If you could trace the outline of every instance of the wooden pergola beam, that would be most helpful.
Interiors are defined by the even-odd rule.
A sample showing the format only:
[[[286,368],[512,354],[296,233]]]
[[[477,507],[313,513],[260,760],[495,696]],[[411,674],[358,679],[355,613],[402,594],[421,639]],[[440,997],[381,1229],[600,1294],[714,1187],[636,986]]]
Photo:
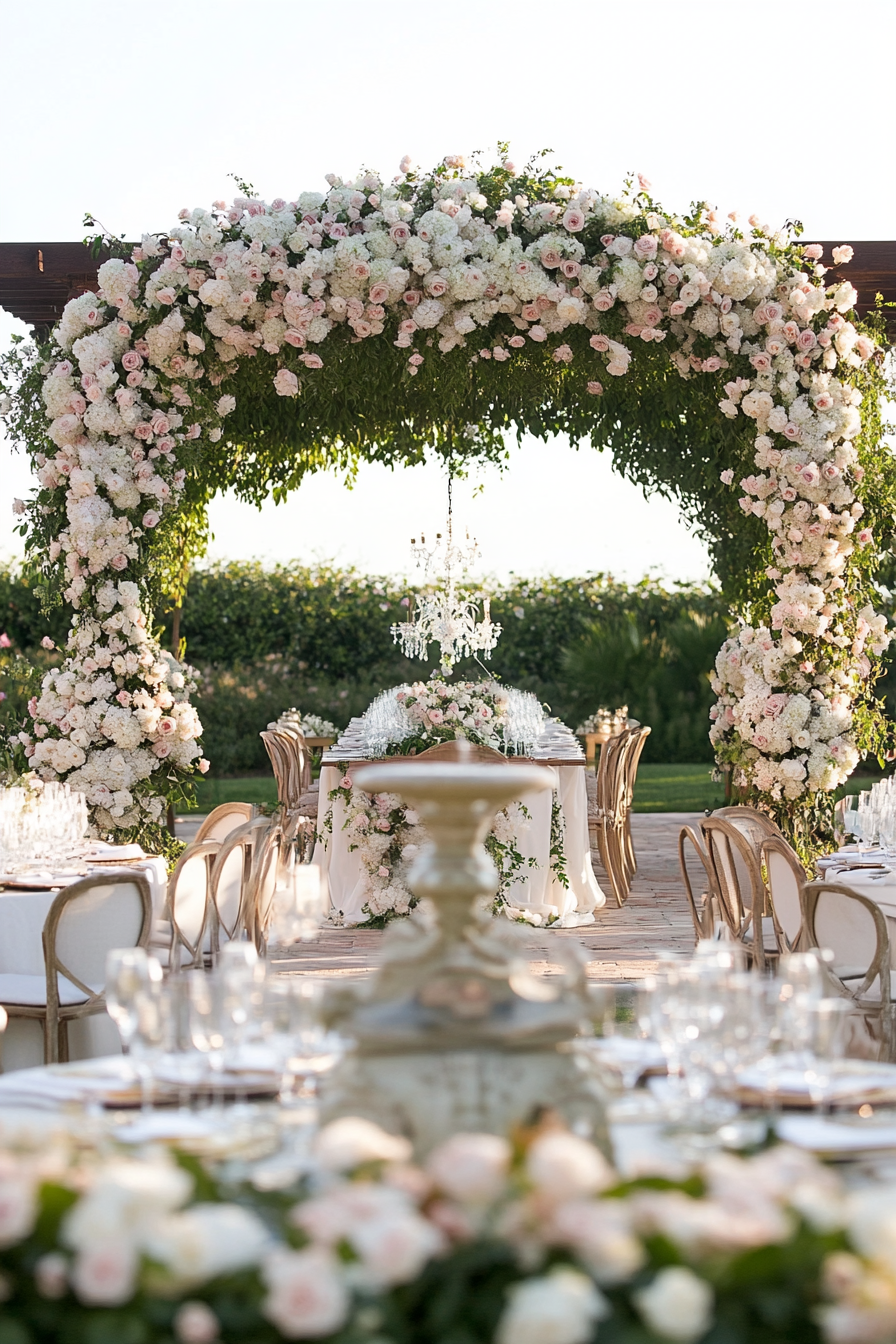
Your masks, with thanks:
[[[67,300],[95,287],[98,266],[105,258],[94,259],[85,245],[79,242],[0,242],[0,307],[34,328],[45,330],[58,322]],[[885,301],[896,305],[896,241],[862,241],[852,243],[854,258],[848,265],[831,268],[830,280],[848,279],[859,293],[858,312],[863,317],[874,307],[876,294],[880,293]],[[896,340],[896,311],[895,307],[886,314],[890,338]],[[831,252],[836,243],[823,242],[825,264],[831,267]]]

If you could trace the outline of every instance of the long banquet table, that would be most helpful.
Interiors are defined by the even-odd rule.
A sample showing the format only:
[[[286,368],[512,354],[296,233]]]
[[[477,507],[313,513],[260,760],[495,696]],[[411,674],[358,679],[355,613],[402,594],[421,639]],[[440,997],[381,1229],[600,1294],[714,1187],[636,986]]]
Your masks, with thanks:
[[[568,928],[594,923],[594,911],[604,906],[606,898],[595,877],[591,861],[584,759],[570,760],[566,758],[518,757],[552,772],[564,821],[564,852],[568,887],[564,887],[552,869],[550,859],[553,789],[521,797],[531,817],[518,837],[518,848],[523,857],[535,859],[537,866],[523,868],[523,874],[510,884],[505,894],[508,904],[545,921],[557,915],[555,926]],[[346,817],[345,805],[338,796],[333,803],[332,830],[324,827],[331,804],[329,796],[346,774],[371,760],[347,760],[328,751],[322,759],[317,825],[318,839],[313,858],[327,877],[332,914],[341,924],[363,924],[368,917],[362,909],[366,899],[366,883],[359,855],[349,850],[349,841],[343,827]],[[379,758],[376,764],[387,764],[391,758]]]

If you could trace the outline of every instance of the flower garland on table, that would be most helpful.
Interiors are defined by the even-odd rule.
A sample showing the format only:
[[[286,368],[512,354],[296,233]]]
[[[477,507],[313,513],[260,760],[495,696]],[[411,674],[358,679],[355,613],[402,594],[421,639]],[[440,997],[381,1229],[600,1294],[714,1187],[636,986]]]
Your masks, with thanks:
[[[505,689],[494,681],[446,683],[437,673],[427,682],[416,682],[410,688],[397,690],[396,699],[414,728],[403,740],[388,744],[386,755],[413,755],[439,743],[461,739],[502,752],[505,748],[503,731],[507,724],[508,695]]]
[[[821,1340],[829,1344],[885,1344],[896,1333],[896,1281],[892,1185],[851,1193],[835,1173],[800,1151],[781,1146],[752,1157],[713,1156],[686,1181],[651,1175],[622,1182],[598,1150],[583,1139],[547,1126],[520,1133],[514,1145],[493,1134],[457,1134],[416,1165],[408,1141],[347,1117],[329,1124],[315,1139],[313,1163],[299,1193],[265,1195],[249,1184],[234,1191],[190,1159],[150,1151],[145,1156],[94,1154],[60,1138],[48,1148],[6,1145],[0,1153],[0,1288],[3,1322],[10,1339],[140,1339],[145,1344],[210,1344],[219,1339],[321,1339],[336,1344],[370,1344],[386,1338],[417,1344],[460,1336],[478,1344],[587,1344],[596,1338],[682,1342],[727,1338],[771,1344]]]
[[[28,517],[29,545],[45,566],[46,581],[92,621],[99,619],[98,594],[117,575],[140,583],[142,606],[180,520],[226,479],[257,493],[273,478],[286,490],[302,473],[284,461],[348,461],[344,442],[357,439],[356,392],[360,370],[382,382],[391,361],[395,392],[369,418],[369,446],[396,457],[439,436],[448,408],[471,421],[459,455],[504,453],[503,429],[515,412],[523,428],[554,399],[577,441],[601,430],[604,379],[610,379],[607,416],[621,424],[626,376],[634,369],[640,399],[655,367],[668,404],[669,375],[693,382],[695,403],[710,389],[732,430],[720,478],[729,487],[746,451],[756,471],[741,478],[741,508],[767,526],[773,561],[764,571],[775,590],[743,632],[747,641],[772,641],[762,673],[771,695],[812,704],[839,721],[833,737],[803,721],[810,747],[758,731],[752,688],[720,673],[715,739],[719,760],[782,815],[815,788],[830,789],[844,780],[858,752],[882,746],[881,715],[870,698],[867,653],[880,654],[889,639],[870,604],[875,541],[867,506],[884,522],[892,513],[892,471],[879,445],[880,349],[851,319],[857,295],[849,282],[826,284],[821,249],[751,221],[744,227],[701,205],[684,218],[662,210],[642,177],[614,199],[532,163],[520,172],[510,160],[473,170],[454,154],[426,174],[405,159],[391,183],[368,171],[347,182],[329,174],[327,190],[264,202],[251,195],[180,213],[178,225],[99,267],[97,291],[73,298],[39,357],[13,353],[7,419],[13,435],[29,445],[41,484],[35,500],[15,506]],[[258,404],[303,397],[304,415],[276,418],[259,434]],[[696,493],[709,510],[725,512],[703,478]],[[241,452],[219,449],[230,415]],[[351,423],[343,435],[332,409],[344,404]],[[834,265],[848,263],[852,249],[834,248]]]
[[[416,812],[393,793],[366,794],[346,775],[328,794],[329,806],[324,823],[326,834],[332,833],[334,804],[338,801],[345,806],[346,816],[342,829],[349,834],[349,851],[359,853],[365,876],[366,894],[362,909],[369,917],[365,927],[383,927],[396,917],[408,915],[418,902],[407,886],[407,871],[427,837]],[[503,895],[524,866],[536,866],[536,860],[525,859],[517,847],[516,837],[528,823],[529,813],[522,804],[512,804],[497,814],[485,846],[498,870],[500,882],[493,909],[495,914],[509,910]]]

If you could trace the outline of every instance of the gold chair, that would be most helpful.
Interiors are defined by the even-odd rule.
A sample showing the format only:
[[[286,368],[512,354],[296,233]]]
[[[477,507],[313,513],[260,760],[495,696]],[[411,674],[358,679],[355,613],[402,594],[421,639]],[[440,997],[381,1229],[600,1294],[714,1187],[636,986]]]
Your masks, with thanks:
[[[0,999],[9,1017],[37,1019],[43,1023],[45,1064],[68,1060],[68,1022],[106,1011],[105,964],[107,951],[115,948],[147,946],[152,926],[152,906],[149,882],[145,875],[132,869],[116,869],[76,881],[60,891],[51,904],[43,929],[45,975],[0,974]]]

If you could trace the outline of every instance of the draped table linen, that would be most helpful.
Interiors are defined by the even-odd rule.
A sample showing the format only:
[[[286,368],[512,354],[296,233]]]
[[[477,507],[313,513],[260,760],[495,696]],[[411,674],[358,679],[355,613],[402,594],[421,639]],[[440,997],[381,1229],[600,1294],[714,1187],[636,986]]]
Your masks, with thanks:
[[[517,837],[517,847],[525,859],[534,858],[538,867],[525,867],[504,893],[508,904],[530,915],[540,915],[546,923],[552,913],[560,917],[555,927],[574,927],[594,923],[594,911],[604,906],[606,898],[594,875],[591,859],[584,763],[541,766],[553,773],[564,823],[564,851],[568,888],[564,888],[550,865],[552,789],[526,795],[520,799],[531,815]],[[366,879],[358,852],[349,851],[349,839],[342,827],[346,819],[345,803],[338,796],[331,805],[328,794],[339,785],[347,769],[355,769],[362,763],[357,760],[340,764],[327,752],[321,769],[317,827],[318,837],[313,858],[328,881],[332,917],[342,924],[363,924],[368,918],[362,908],[367,898]],[[333,806],[332,829],[326,829],[327,812]]]

